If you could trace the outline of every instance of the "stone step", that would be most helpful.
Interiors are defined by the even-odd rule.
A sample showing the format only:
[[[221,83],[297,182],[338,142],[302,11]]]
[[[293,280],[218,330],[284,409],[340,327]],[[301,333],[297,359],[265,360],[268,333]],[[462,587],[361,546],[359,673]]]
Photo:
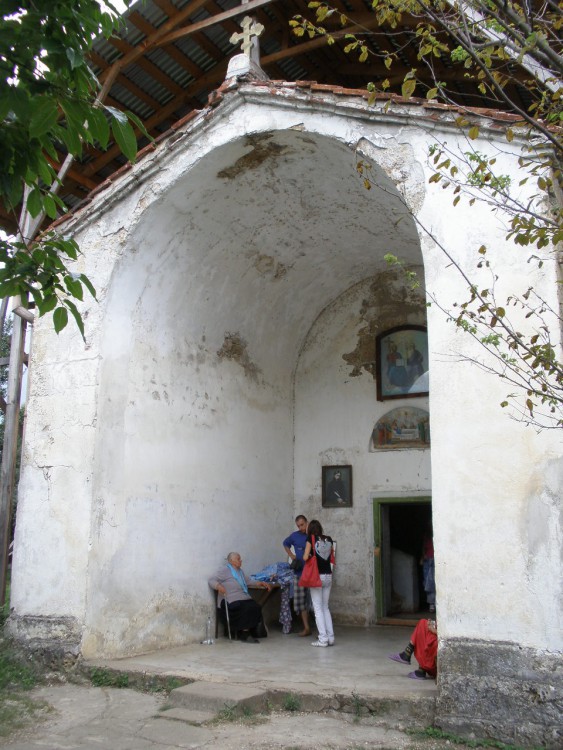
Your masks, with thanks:
[[[163,718],[173,719],[196,725],[200,725],[225,714],[240,716],[247,712],[266,713],[273,709],[316,713],[330,711],[340,711],[362,717],[368,716],[383,724],[422,728],[433,724],[435,713],[435,695],[401,695],[383,694],[379,696],[363,697],[359,695],[325,694],[310,692],[289,692],[277,690],[264,690],[233,683],[215,683],[200,681],[171,690],[167,704],[168,708],[159,715]]]
[[[168,702],[173,707],[180,707],[198,711],[212,712],[216,715],[223,711],[228,710],[240,714],[246,709],[258,713],[264,711],[267,705],[267,691],[241,685],[220,683],[200,682],[194,682],[171,691]]]
[[[189,709],[181,707],[176,707],[174,708],[166,709],[156,714],[156,718],[178,721],[198,726],[202,725],[218,717],[216,712]]]

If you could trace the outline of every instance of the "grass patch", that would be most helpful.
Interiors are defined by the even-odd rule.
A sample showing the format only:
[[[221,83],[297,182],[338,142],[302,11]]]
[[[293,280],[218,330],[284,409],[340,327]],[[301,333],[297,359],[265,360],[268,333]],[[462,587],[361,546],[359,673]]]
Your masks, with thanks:
[[[301,708],[301,700],[299,696],[292,693],[288,693],[288,694],[284,696],[282,703],[282,708],[287,711],[292,712],[298,712]]]
[[[10,580],[9,575],[6,582],[6,587],[5,600],[4,605],[0,609],[0,630],[2,629],[5,623],[8,618],[10,609]]]
[[[45,714],[49,709],[47,702],[32,699],[28,692],[35,686],[42,683],[43,679],[41,670],[18,653],[8,639],[0,638],[0,737],[5,738],[22,729],[31,723],[37,721],[40,715]]]
[[[243,705],[239,706],[235,703],[225,703],[223,707],[218,713],[215,718],[210,721],[206,722],[206,726],[215,726],[219,724],[228,722],[246,726],[252,726],[267,723],[268,719],[262,714],[257,714],[251,707]]]
[[[186,682],[174,677],[170,677],[162,678],[158,676],[153,676],[145,681],[143,689],[147,692],[157,693],[161,692],[168,693],[177,688],[187,684]]]
[[[413,736],[435,740],[442,740],[449,744],[472,748],[492,748],[496,750],[541,750],[541,748],[524,748],[514,745],[491,739],[472,739],[466,738],[431,727],[429,727],[424,730],[410,730],[408,733]]]
[[[361,718],[363,713],[367,713],[367,709],[365,709],[364,705],[361,700],[360,696],[356,693],[352,691],[352,703],[354,715],[355,720],[357,721]]]
[[[237,704],[225,703],[223,708],[219,712],[217,716],[217,721],[230,722],[242,720],[244,724],[252,721],[255,717],[255,714],[252,708],[244,705],[239,708]]]
[[[82,671],[93,686],[98,687],[110,687],[120,689],[128,688],[142,692],[153,693],[169,693],[176,688],[191,682],[172,676],[152,675],[144,673],[133,673],[122,672],[102,667],[97,667]]]
[[[217,721],[229,722],[234,721],[238,718],[236,711],[236,704],[231,704],[225,703],[223,708],[219,712],[217,716]]]
[[[14,690],[29,691],[39,682],[39,677],[36,671],[30,664],[26,664],[23,658],[12,651],[9,641],[3,640],[0,646],[0,695]]]
[[[129,675],[122,673],[114,672],[110,670],[102,668],[93,668],[90,672],[90,680],[93,686],[98,687],[104,687],[125,688],[129,687]]]

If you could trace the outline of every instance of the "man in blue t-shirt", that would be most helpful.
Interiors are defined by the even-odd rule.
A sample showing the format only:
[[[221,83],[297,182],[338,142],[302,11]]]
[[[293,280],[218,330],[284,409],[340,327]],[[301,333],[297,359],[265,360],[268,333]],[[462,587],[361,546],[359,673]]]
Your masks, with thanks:
[[[304,637],[311,634],[309,622],[309,616],[307,596],[308,590],[298,586],[298,581],[300,577],[303,565],[303,555],[307,539],[307,518],[303,515],[298,515],[294,520],[298,529],[288,536],[283,542],[283,546],[290,559],[298,561],[300,565],[297,570],[294,570],[294,596],[293,603],[295,614],[300,614],[303,622],[303,630],[299,635]]]

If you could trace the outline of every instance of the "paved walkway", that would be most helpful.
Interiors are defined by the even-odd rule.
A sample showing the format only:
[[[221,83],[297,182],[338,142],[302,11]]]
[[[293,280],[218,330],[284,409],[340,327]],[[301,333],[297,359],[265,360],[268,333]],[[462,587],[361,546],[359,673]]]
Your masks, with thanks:
[[[3,750],[172,750],[179,748],[210,750],[344,750],[437,750],[457,750],[453,743],[419,742],[400,729],[380,726],[370,719],[357,720],[353,715],[308,714],[279,712],[260,720],[249,719],[233,722],[222,722],[213,726],[195,726],[161,718],[162,699],[130,690],[68,686],[45,688],[34,692],[52,705],[51,715],[18,740],[2,745]]]

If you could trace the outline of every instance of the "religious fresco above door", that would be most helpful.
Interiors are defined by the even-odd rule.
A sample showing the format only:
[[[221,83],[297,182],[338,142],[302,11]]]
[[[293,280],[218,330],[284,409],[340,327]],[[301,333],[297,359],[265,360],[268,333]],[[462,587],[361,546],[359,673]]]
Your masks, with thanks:
[[[430,447],[430,434],[429,411],[413,407],[398,407],[388,412],[380,418],[374,426],[370,440],[369,452],[375,452],[379,450],[414,449],[426,448]]]
[[[427,332],[425,326],[403,325],[386,331],[376,337],[376,363],[377,399],[381,401],[389,399],[408,398],[428,395],[429,391],[428,368],[428,351]]]

